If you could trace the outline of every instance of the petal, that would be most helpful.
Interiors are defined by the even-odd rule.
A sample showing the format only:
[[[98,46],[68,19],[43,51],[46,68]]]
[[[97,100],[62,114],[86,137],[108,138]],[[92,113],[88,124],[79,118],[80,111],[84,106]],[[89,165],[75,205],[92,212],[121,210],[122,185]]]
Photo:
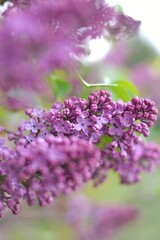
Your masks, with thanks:
[[[110,128],[109,127],[108,133],[111,135],[116,135],[116,128],[114,127]]]
[[[83,128],[82,127],[80,124],[76,124],[75,127],[76,130],[79,131]]]

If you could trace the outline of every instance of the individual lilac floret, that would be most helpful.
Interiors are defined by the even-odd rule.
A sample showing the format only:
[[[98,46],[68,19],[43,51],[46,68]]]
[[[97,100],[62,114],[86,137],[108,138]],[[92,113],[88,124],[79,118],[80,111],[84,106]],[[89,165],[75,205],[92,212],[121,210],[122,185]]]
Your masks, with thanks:
[[[109,206],[101,205],[90,203],[88,199],[83,196],[78,196],[70,199],[67,209],[66,217],[67,221],[71,226],[75,234],[75,239],[80,240],[90,240],[88,239],[97,240],[110,240],[119,228],[125,225],[134,220],[137,216],[138,211],[134,208],[125,206]]]
[[[34,109],[28,108],[25,112],[28,117],[29,115],[30,121],[22,120],[21,124],[18,128],[18,131],[16,135],[10,134],[9,137],[10,140],[15,140],[15,142],[17,142],[19,138],[23,138],[25,134],[26,136],[27,134],[26,138],[29,142],[33,140],[38,136],[45,137],[49,132],[47,122],[46,124],[47,118],[47,114],[46,110],[42,109],[40,109],[32,108]]]
[[[24,141],[21,140],[17,146],[15,159],[11,161],[11,166],[16,176],[19,180],[25,186],[26,190],[25,198],[26,198],[29,205],[35,204],[36,199],[38,199],[40,205],[48,204],[56,197],[62,194],[66,194],[70,192],[75,190],[85,182],[91,179],[93,173],[100,163],[100,152],[95,146],[91,145],[86,141],[82,139],[78,139],[74,137],[68,138],[64,137],[64,138],[55,137],[48,134],[45,138],[37,138],[36,140],[29,144],[24,140]]]

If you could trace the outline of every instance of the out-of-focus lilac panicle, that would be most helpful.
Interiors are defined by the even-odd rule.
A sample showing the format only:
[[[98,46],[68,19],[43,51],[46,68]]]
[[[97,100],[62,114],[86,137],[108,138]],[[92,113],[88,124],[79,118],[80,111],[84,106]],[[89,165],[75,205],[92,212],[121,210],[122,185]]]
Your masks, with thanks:
[[[137,216],[138,212],[135,208],[127,206],[108,206],[97,204],[92,203],[84,196],[77,196],[71,198],[69,202],[67,207],[66,220],[71,226],[75,234],[77,240],[86,240],[91,239],[95,240],[99,239],[100,240],[111,239],[118,229],[123,226],[134,220]]]
[[[100,37],[103,34],[105,26],[108,23],[110,27],[109,32],[112,34],[122,34],[126,31],[130,33],[136,31],[138,28],[138,22],[128,17],[117,14],[114,8],[109,6],[102,0],[97,1],[79,0],[47,1],[36,0],[34,1],[13,1],[14,5],[5,12],[0,24],[0,87],[3,91],[7,91],[12,88],[20,88],[36,90],[44,90],[44,77],[53,70],[63,66],[72,65],[75,60],[73,57],[74,55],[78,56],[82,54],[83,44],[89,39]],[[116,18],[116,26],[109,24],[111,22],[115,21]],[[132,31],[128,30],[128,25],[132,27]],[[125,25],[127,21],[127,28]],[[123,19],[129,19],[126,21]]]
[[[131,17],[124,14],[120,12],[116,12],[115,16],[114,17],[106,26],[106,28],[109,34],[115,39],[124,39],[131,35],[135,34],[139,28],[141,22],[140,21],[136,21],[132,18]]]

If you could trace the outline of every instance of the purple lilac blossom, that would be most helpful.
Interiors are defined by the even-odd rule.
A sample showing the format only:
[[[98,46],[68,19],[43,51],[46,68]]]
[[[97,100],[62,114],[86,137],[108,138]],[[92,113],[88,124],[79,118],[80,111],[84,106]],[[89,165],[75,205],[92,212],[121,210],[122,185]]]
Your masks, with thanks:
[[[121,25],[126,24],[126,22],[120,19],[113,7],[108,6],[103,0],[84,1],[80,0],[56,1],[47,0],[47,1],[36,0],[34,1],[25,1],[29,5],[24,7],[23,6],[24,1],[12,1],[16,4],[6,11],[0,24],[0,88],[5,92],[13,88],[18,88],[37,90],[43,90],[45,86],[44,81],[45,76],[56,69],[68,65],[72,65],[75,61],[74,56],[79,56],[85,54],[84,43],[89,39],[100,37],[103,33],[106,24],[116,18],[118,22],[120,22],[121,29],[127,27]],[[138,28],[139,22],[132,19],[130,26],[132,30],[132,23],[135,33]],[[118,28],[118,35],[121,31]]]
[[[94,183],[95,187],[105,181],[109,169],[113,169],[115,171],[119,173],[121,183],[126,184],[132,184],[138,182],[141,178],[141,173],[144,172],[150,172],[154,170],[155,166],[159,166],[160,164],[160,147],[158,144],[147,142],[146,143],[142,142],[141,143],[133,145],[132,147],[132,151],[129,151],[125,157],[120,154],[120,152],[113,151],[113,149],[109,146],[104,150],[102,150],[102,160],[103,158],[102,164],[95,172],[93,175]]]
[[[0,145],[0,216],[1,218],[4,211],[7,207],[11,210],[13,214],[18,214],[19,212],[19,207],[20,201],[23,197],[25,193],[25,189],[22,184],[18,181],[17,177],[14,175],[17,175],[12,173],[14,172],[10,170],[10,164],[12,160],[13,160],[15,156],[15,152],[7,148],[4,144],[5,143],[4,139],[0,139],[1,144]]]
[[[140,25],[140,21],[136,21],[132,18],[120,12],[116,12],[118,13],[114,16],[116,17],[111,20],[113,21],[108,22],[107,26],[106,27],[107,30],[111,36],[112,37],[116,39],[124,39],[128,37],[128,35],[133,35],[138,30]]]
[[[9,135],[9,140],[15,140],[15,150],[10,150],[4,146],[4,140],[1,141],[1,160],[0,164],[1,172],[0,178],[1,192],[1,213],[6,206],[10,207],[14,214],[18,214],[19,203],[22,198],[26,198],[29,204],[34,204],[37,198],[41,206],[47,204],[55,197],[74,190],[87,180],[93,179],[96,185],[104,181],[110,168],[117,171],[120,176],[122,183],[133,183],[139,180],[141,171],[151,171],[155,165],[159,165],[160,157],[160,148],[157,144],[143,143],[140,135],[148,136],[150,127],[152,127],[157,118],[157,110],[153,102],[147,99],[135,97],[130,101],[125,103],[121,100],[114,102],[111,97],[111,94],[105,90],[100,90],[90,94],[87,100],[77,97],[73,97],[66,99],[64,103],[56,102],[49,111],[42,109],[30,108],[25,111],[30,120],[23,120],[21,125],[18,128],[18,132]],[[101,145],[101,142],[106,135],[109,139],[109,143],[108,141]]]
[[[149,134],[149,128],[153,126],[155,121],[156,121],[158,112],[153,102],[149,100],[136,97],[133,97],[131,101],[125,103],[121,100],[114,102],[111,97],[110,93],[104,90],[99,90],[101,91],[94,92],[89,95],[88,100],[77,97],[73,97],[66,99],[64,103],[55,103],[49,111],[42,110],[38,110],[39,114],[37,117],[34,113],[36,109],[30,109],[26,110],[26,114],[31,118],[27,121],[23,121],[19,128],[15,139],[11,136],[16,142],[24,138],[29,142],[34,141],[39,136],[44,138],[46,134],[51,134],[57,137],[61,137],[65,136],[68,137],[75,136],[79,138],[87,140],[91,144],[100,144],[104,137],[108,137],[110,142],[107,142],[100,148],[102,152],[102,165],[97,169],[93,175],[94,180],[96,185],[101,182],[103,182],[107,175],[107,170],[111,168],[118,172],[121,178],[123,175],[127,175],[127,170],[132,176],[132,180],[121,181],[123,182],[130,183],[138,181],[140,172],[146,169],[139,163],[143,154],[136,160],[132,160],[137,156],[137,152],[144,146],[142,141],[141,134],[146,138]],[[153,161],[152,153],[147,159],[149,165],[159,164],[159,147],[158,144],[155,148],[155,153],[157,150],[156,161]],[[146,149],[151,148],[147,145]]]
[[[16,168],[18,167],[18,178],[27,185],[27,199],[29,204],[34,203],[30,199],[30,195],[35,198],[36,197],[38,198],[40,205],[45,205],[55,197],[75,190],[85,182],[91,178],[93,173],[100,163],[100,152],[95,146],[88,144],[84,139],[78,139],[74,137],[68,138],[56,138],[50,135],[46,135],[45,139],[41,138],[36,139],[35,141],[25,147],[20,145],[17,146],[17,150],[19,157],[15,160]]]
[[[6,207],[10,208],[14,214],[18,214],[19,210],[19,206],[21,199],[26,199],[29,205],[35,204],[37,199],[41,207],[51,203],[54,199],[56,197],[63,194],[68,194],[69,192],[77,190],[83,183],[91,179],[93,173],[100,164],[100,159],[101,153],[95,146],[82,139],[78,139],[74,137],[68,138],[61,138],[48,135],[44,138],[38,138],[33,142],[28,144],[25,139],[21,139],[17,145],[15,150],[10,150],[4,146],[4,140],[2,139],[0,143],[1,162],[0,163],[0,214],[1,216]]]
[[[137,216],[138,211],[134,208],[125,206],[108,206],[97,204],[90,203],[88,199],[83,196],[77,196],[71,198],[68,204],[67,209],[66,217],[67,221],[71,226],[75,234],[75,239],[80,240],[86,240],[90,239],[95,240],[99,239],[100,240],[110,240],[120,227],[125,225],[134,220]]]
[[[64,101],[64,103],[55,103],[49,111],[43,110],[37,110],[39,113],[38,117],[34,113],[36,109],[30,109],[26,110],[26,114],[30,117],[30,120],[22,122],[18,129],[17,133],[20,137],[33,136],[33,141],[38,135],[44,134],[42,126],[47,133],[51,133],[55,136],[59,136],[59,134],[66,136],[76,136],[80,138],[84,138],[91,142],[93,135],[97,134],[98,138],[95,143],[100,142],[102,137],[108,135],[112,140],[108,147],[113,148],[113,142],[115,150],[118,146],[120,154],[123,150],[127,155],[127,151],[132,149],[132,145],[139,143],[141,140],[140,134],[146,137],[149,135],[149,128],[152,127],[157,118],[158,112],[153,102],[148,99],[144,99],[136,97],[133,97],[131,101],[125,103],[121,100],[114,102],[111,97],[110,93],[104,90],[102,90],[91,93],[88,98],[88,101],[82,98],[76,97],[72,97]],[[25,131],[30,130],[29,133]]]

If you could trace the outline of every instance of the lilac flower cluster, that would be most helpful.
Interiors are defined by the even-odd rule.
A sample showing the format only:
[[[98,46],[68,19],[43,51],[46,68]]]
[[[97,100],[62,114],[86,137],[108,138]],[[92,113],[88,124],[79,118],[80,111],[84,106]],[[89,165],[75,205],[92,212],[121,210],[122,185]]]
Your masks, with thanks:
[[[16,168],[18,168],[18,177],[21,182],[24,182],[27,187],[27,197],[28,203],[32,205],[36,194],[39,201],[40,205],[44,205],[51,201],[51,199],[62,194],[66,194],[72,190],[73,191],[75,190],[85,182],[91,178],[94,171],[99,166],[100,158],[100,153],[93,145],[89,145],[86,141],[82,139],[80,140],[74,137],[68,138],[56,138],[48,134],[45,139],[39,138],[35,141],[25,147],[24,148],[23,144],[17,147],[17,151],[19,156],[13,164],[16,164]]]
[[[107,146],[108,148],[115,149],[119,148],[119,152],[123,158],[126,156],[128,150],[132,149],[133,144],[138,143],[141,141],[139,134],[145,135],[145,137],[149,135],[149,127],[152,127],[157,117],[158,112],[153,102],[147,99],[142,99],[135,96],[130,102],[124,103],[120,100],[116,102],[113,101],[110,93],[104,90],[101,90],[96,92],[91,93],[87,100],[77,97],[72,97],[66,100],[63,104],[59,102],[55,103],[47,113],[43,108],[42,110],[36,109],[27,109],[26,114],[31,118],[27,121],[23,121],[17,134],[20,138],[24,137],[28,140],[33,140],[38,136],[44,136],[49,133],[53,134],[55,136],[74,136],[88,140],[91,143],[99,143],[102,137],[106,135],[110,137],[111,141]]]
[[[96,185],[102,182],[106,177],[108,170],[112,169],[118,172],[122,183],[131,183],[139,181],[141,171],[148,171],[152,170],[154,166],[159,164],[160,158],[160,147],[155,144],[143,144],[140,134],[146,137],[149,133],[149,128],[152,127],[157,117],[157,110],[152,101],[135,97],[130,102],[124,103],[120,100],[116,102],[113,101],[110,93],[104,90],[100,90],[90,94],[87,100],[77,97],[72,97],[65,100],[63,104],[59,102],[55,103],[49,111],[42,109],[27,109],[25,113],[29,116],[29,120],[23,120],[16,133],[9,134],[9,140],[14,140],[15,144],[15,149],[11,150],[4,146],[4,142],[2,139],[0,151],[1,155],[0,168],[0,188],[1,214],[7,206],[11,209],[14,214],[18,214],[20,200],[25,198],[30,205],[35,204],[37,198],[41,206],[48,204],[56,197],[62,194],[66,194],[71,191],[75,190],[85,182],[93,178]]]
[[[147,142],[146,143],[142,142],[138,144],[134,144],[132,147],[133,149],[127,153],[127,157],[123,158],[119,152],[114,151],[108,147],[109,148],[107,148],[101,152],[102,156],[102,163],[100,167],[96,169],[96,170],[93,176],[94,182],[95,187],[103,182],[104,182],[107,176],[108,172],[109,169],[113,169],[115,171],[119,173],[121,183],[124,184],[132,184],[137,182],[140,180],[142,171],[143,172],[151,172],[155,167],[160,165],[160,147],[158,144]]]
[[[38,199],[40,205],[43,206],[52,202],[56,196],[68,193],[75,190],[85,182],[92,178],[93,173],[100,163],[100,153],[97,148],[86,141],[82,139],[78,139],[74,137],[68,138],[61,138],[47,135],[45,139],[41,138],[37,138],[33,143],[29,144],[24,140],[20,141],[15,150],[10,150],[3,145],[4,141],[2,140],[1,148],[0,177],[0,216],[6,207],[10,208],[15,215],[19,212],[20,199],[26,199],[29,205],[32,205],[36,203],[36,199]]]
[[[24,120],[18,129],[17,135],[10,135],[10,140],[14,139],[16,143],[20,139],[24,139],[30,142],[34,141],[38,137],[44,138],[47,134],[51,134],[57,137],[69,137],[74,136],[78,138],[87,140],[90,144],[98,144],[102,155],[101,162],[101,166],[97,169],[93,175],[94,180],[96,185],[104,180],[106,177],[108,169],[113,169],[118,172],[123,183],[132,183],[138,181],[140,172],[151,169],[153,165],[158,164],[160,159],[160,149],[158,145],[143,144],[141,136],[147,137],[149,134],[149,128],[152,127],[157,118],[157,114],[158,112],[153,102],[149,100],[136,97],[133,98],[130,102],[124,103],[120,100],[116,102],[113,101],[110,93],[104,90],[102,90],[91,93],[87,100],[76,97],[72,97],[64,101],[63,104],[59,102],[55,103],[49,111],[36,109],[27,109],[26,112],[30,119],[28,121]],[[107,138],[105,143],[106,136]]]
[[[132,23],[128,24],[128,21],[119,21],[119,15],[115,10],[115,9],[107,5],[104,0],[95,0],[91,1],[85,0],[67,0],[57,1],[47,0],[45,1],[37,0],[31,1],[13,1],[14,4],[4,13],[0,25],[0,89],[6,92],[13,88],[19,88],[37,90],[44,90],[44,78],[47,74],[60,67],[71,65],[75,60],[74,56],[79,57],[83,54],[85,54],[84,43],[89,39],[100,37],[104,31],[105,25],[110,23],[113,19],[116,19],[119,26],[116,31],[119,36],[126,24],[130,26],[129,32],[132,31],[136,32],[139,26],[140,22],[132,19]]]
[[[75,239],[80,240],[86,240],[90,239],[97,240],[97,239],[102,240],[107,240],[111,239],[117,230],[124,225],[128,224],[129,222],[134,220],[137,216],[137,211],[135,208],[118,206],[110,206],[96,205],[91,203],[83,196],[77,196],[79,197],[74,197],[70,200],[67,208],[67,212],[66,216],[67,220],[73,229],[75,233]]]

